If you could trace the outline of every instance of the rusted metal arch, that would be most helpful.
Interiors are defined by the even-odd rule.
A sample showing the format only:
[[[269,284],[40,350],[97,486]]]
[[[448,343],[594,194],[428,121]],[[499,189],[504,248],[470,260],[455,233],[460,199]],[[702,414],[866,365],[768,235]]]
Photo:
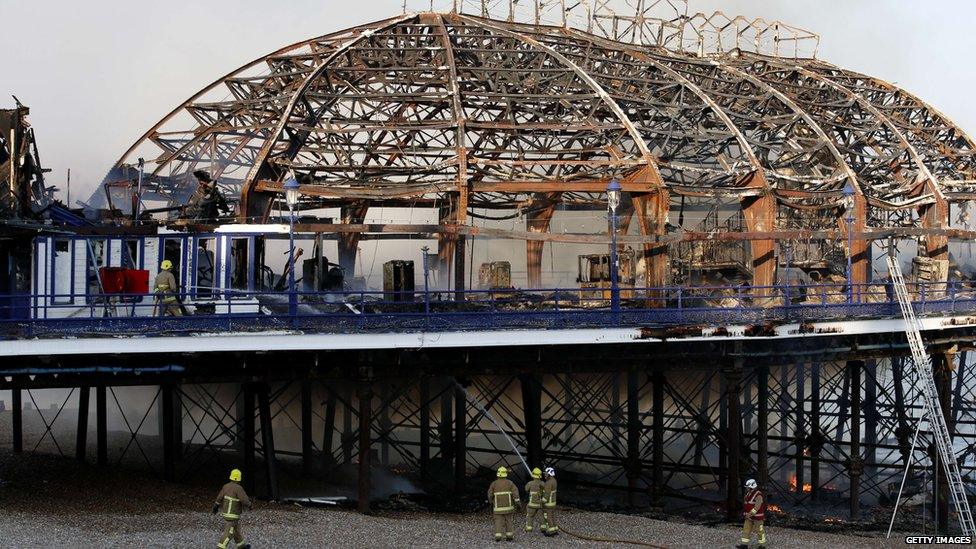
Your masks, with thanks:
[[[459,15],[460,20],[503,34],[512,39],[519,40],[526,44],[544,51],[571,70],[584,82],[599,95],[602,102],[615,114],[631,136],[640,152],[642,161],[652,168],[658,182],[661,181],[656,162],[641,134],[637,129],[632,121],[605,89],[601,86],[585,71],[578,65],[554,49],[526,35],[506,29],[498,25],[463,15]]]
[[[843,68],[821,60],[809,60],[804,63],[813,70],[827,70],[836,72],[849,79],[858,79],[873,83],[888,92],[903,97],[916,104],[913,108],[925,111],[930,118],[951,129],[967,144],[971,152],[970,156],[972,160],[969,170],[973,172],[973,178],[976,179],[976,142],[966,130],[955,123],[950,118],[926,101],[904,89],[879,78],[867,75]],[[905,130],[909,133],[913,132],[911,121],[888,115],[893,122],[900,122],[904,124]],[[910,106],[903,103],[898,105],[878,105],[879,108],[906,107]]]
[[[634,174],[639,178],[647,174],[649,180],[657,189],[655,200],[656,209],[663,209],[666,218],[668,198],[657,164],[642,136],[632,121],[605,89],[578,65],[554,49],[526,35],[501,28],[481,22],[481,26],[520,40],[544,51],[572,70],[578,77],[599,94],[601,99],[617,116],[626,128],[640,151],[645,165]],[[648,267],[647,285],[664,285],[666,274],[666,256],[661,256],[655,259],[649,258],[654,264]],[[540,266],[534,263],[541,261],[542,245],[527,245],[527,268],[534,282],[539,280]],[[638,217],[646,216],[647,202],[634,202],[642,207]],[[549,224],[547,219],[538,224],[538,228],[548,232]],[[640,222],[642,233],[649,229],[646,223]],[[654,224],[663,230],[664,226],[662,222]],[[465,16],[459,16],[463,20],[470,20]]]
[[[385,30],[415,17],[409,14],[395,18],[386,20],[381,25],[365,27],[358,35],[343,44],[317,64],[313,71],[303,80],[302,84],[295,92],[289,101],[270,136],[265,142],[258,154],[256,161],[247,174],[242,192],[242,201],[240,216],[245,219],[249,218],[252,206],[251,197],[252,190],[265,166],[268,156],[287,125],[299,99],[339,55],[360,41],[378,31]],[[258,212],[261,216],[266,212]]]
[[[658,69],[689,90],[703,102],[725,124],[747,156],[754,170],[753,175],[747,179],[746,188],[755,189],[755,193],[740,198],[740,204],[748,230],[754,232],[769,231],[775,229],[776,213],[776,201],[766,177],[766,170],[757,157],[750,143],[722,107],[701,88],[671,68],[639,50],[627,49],[626,53]],[[771,240],[758,240],[750,243],[750,252],[752,257],[753,279],[753,286],[767,286],[775,284],[776,273],[775,242]],[[593,38],[588,37],[573,29],[565,29],[564,32],[582,40],[596,42]]]
[[[751,145],[722,108],[698,86],[672,69],[641,52],[632,48],[628,48],[623,51],[634,59],[645,62],[663,72],[690,91],[705,103],[708,108],[713,111],[726,126],[742,148],[754,170],[759,174],[759,179],[762,184],[757,188],[769,189],[765,176],[765,169],[757,158]],[[599,41],[606,47],[619,47],[623,44],[617,44],[605,39],[601,39],[594,35],[587,35],[574,28],[559,29],[568,35],[595,45]]]
[[[348,33],[382,23],[382,22],[358,26],[294,43],[251,61],[217,79],[190,97],[159,120],[135,141],[119,158],[113,166],[122,166],[134,150],[167,122],[191,105],[200,97],[224,84],[239,74],[265,62],[274,57],[284,55],[295,50],[315,43],[328,41],[332,37],[338,37]],[[397,18],[392,18],[383,21],[388,21]]]
[[[846,88],[803,67],[786,63],[781,60],[745,54],[741,54],[742,60],[739,64],[744,63],[748,66],[750,60],[764,63],[773,68],[773,72],[785,73],[794,72],[827,87],[848,100],[859,105],[863,109],[870,112],[878,126],[883,126],[894,138],[900,146],[898,150],[906,152],[911,163],[919,173],[926,177],[930,175],[918,157],[917,153],[897,127],[893,124],[868,102]],[[917,199],[901,203],[893,203],[872,195],[865,190],[865,194],[871,204],[887,209],[894,209],[912,207],[922,203]],[[783,80],[767,80],[771,85],[778,88],[793,85]],[[796,96],[794,100],[799,104],[802,98]],[[757,78],[764,79],[766,75],[758,74]],[[809,110],[806,106],[800,105],[804,110]],[[844,126],[838,126],[847,129],[852,128]]]
[[[926,179],[925,184],[932,194],[934,203],[921,206],[919,212],[924,226],[930,228],[947,228],[949,223],[948,208],[948,201],[943,191],[944,183],[933,175],[907,134],[900,129],[891,118],[883,114],[880,110],[870,99],[841,83],[837,83],[835,78],[823,77],[851,91],[850,93],[859,97],[870,106],[869,110],[874,114],[881,117],[892,127],[896,129],[897,133],[904,140],[915,161],[921,165],[923,175]],[[948,259],[948,238],[935,236],[926,238],[926,252],[929,257],[941,259]],[[914,132],[909,134],[914,136]]]

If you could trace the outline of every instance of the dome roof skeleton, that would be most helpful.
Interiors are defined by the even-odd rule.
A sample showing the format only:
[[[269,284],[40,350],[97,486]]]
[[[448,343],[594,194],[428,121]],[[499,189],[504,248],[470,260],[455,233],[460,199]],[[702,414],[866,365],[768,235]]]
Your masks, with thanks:
[[[662,187],[673,195],[736,197],[772,193],[783,207],[840,208],[845,180],[862,192],[871,211],[911,209],[945,200],[966,200],[976,192],[976,166],[971,139],[934,109],[892,85],[812,59],[784,59],[739,52],[701,58],[659,48],[617,42],[578,30],[489,20],[457,14],[409,14],[294,44],[236,70],[192,97],[146,133],[118,162],[117,169],[143,150],[160,195],[177,204],[184,200],[196,169],[208,169],[226,190],[243,197],[247,218],[260,217],[279,192],[284,173],[292,169],[310,195],[323,199],[377,200],[441,195],[464,188],[500,207],[524,202],[532,193],[562,191],[562,200],[591,201],[610,178],[623,180],[647,166],[646,192]]]

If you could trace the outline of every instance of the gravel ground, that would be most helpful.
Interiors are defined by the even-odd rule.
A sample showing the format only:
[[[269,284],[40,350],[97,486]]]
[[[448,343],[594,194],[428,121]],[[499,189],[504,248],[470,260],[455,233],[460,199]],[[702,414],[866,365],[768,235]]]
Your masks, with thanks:
[[[37,547],[213,547],[222,529],[222,520],[208,512],[214,491],[194,486],[163,483],[136,472],[116,469],[103,471],[68,460],[40,456],[15,459],[8,455],[0,456],[0,547],[32,548]],[[254,511],[245,515],[242,525],[246,538],[255,547],[317,548],[322,547],[498,547],[491,539],[490,519],[485,512],[460,514],[385,511],[370,517],[346,510],[313,508],[257,502]],[[567,510],[561,512],[560,523],[573,531],[598,537],[635,539],[669,548],[733,547],[739,532],[731,524],[714,527],[655,520],[638,516]],[[783,548],[820,547],[898,547],[901,543],[886,545],[875,534],[870,538],[770,527],[770,547]],[[564,533],[555,539],[518,532],[516,542],[504,547],[624,547],[628,545],[577,540]]]
[[[247,541],[258,547],[318,548],[325,547],[494,547],[487,517],[482,515],[465,515],[398,513],[367,517],[351,511],[311,509],[283,506],[259,508],[246,516],[242,525]],[[52,508],[50,513],[5,512],[0,517],[0,533],[4,547],[47,547],[68,545],[77,547],[213,547],[222,527],[220,519],[204,512],[148,512],[141,514],[104,513],[55,515]],[[731,526],[713,528],[612,514],[568,511],[562,515],[565,526],[592,536],[633,539],[673,548],[733,547],[739,532]],[[851,548],[896,547],[903,544],[885,545],[881,540],[771,528],[769,534],[769,546],[779,548],[837,547]],[[516,543],[504,545],[518,547],[611,547],[625,545],[578,540],[564,534],[554,539],[518,533]]]
[[[95,548],[122,547],[214,547],[223,527],[222,519],[209,513],[210,504],[222,479],[223,468],[211,486],[165,483],[149,475],[137,454],[127,466],[102,469],[53,455],[57,449],[48,437],[38,449],[49,455],[28,455],[32,445],[25,445],[26,455],[12,456],[5,426],[0,424],[0,548],[71,547]],[[451,513],[384,511],[370,517],[342,509],[304,508],[294,505],[257,502],[254,511],[246,515],[241,525],[247,540],[255,547],[317,548],[326,547],[400,548],[405,547],[495,547],[488,513]],[[638,516],[571,510],[560,510],[560,523],[572,531],[596,537],[639,540],[668,548],[693,548],[734,547],[739,532],[732,524],[712,527],[675,521],[667,522]],[[877,532],[859,536],[772,527],[768,531],[770,548],[845,548],[902,547],[900,535],[896,543],[885,544]],[[502,547],[639,547],[617,543],[600,543],[575,539],[564,533],[555,539],[521,533],[521,516],[516,518],[517,542]],[[25,421],[25,439],[37,441],[44,429]],[[66,454],[73,450],[71,432],[58,437]],[[147,446],[150,457],[156,452]]]

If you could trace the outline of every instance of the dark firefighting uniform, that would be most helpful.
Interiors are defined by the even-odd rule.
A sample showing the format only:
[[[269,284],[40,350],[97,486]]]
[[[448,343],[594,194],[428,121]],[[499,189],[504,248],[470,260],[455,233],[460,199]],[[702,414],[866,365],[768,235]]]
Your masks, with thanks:
[[[520,503],[518,487],[511,481],[506,478],[498,478],[489,485],[488,492],[488,499],[492,506],[494,531],[495,540],[503,538],[514,539],[514,528],[513,521],[515,512]]]
[[[243,536],[240,530],[239,521],[244,508],[251,509],[251,503],[246,493],[238,482],[231,481],[224,485],[218,494],[214,504],[218,509],[225,521],[225,526],[223,534],[217,545],[218,549],[229,549],[232,539],[236,547],[244,546]]]

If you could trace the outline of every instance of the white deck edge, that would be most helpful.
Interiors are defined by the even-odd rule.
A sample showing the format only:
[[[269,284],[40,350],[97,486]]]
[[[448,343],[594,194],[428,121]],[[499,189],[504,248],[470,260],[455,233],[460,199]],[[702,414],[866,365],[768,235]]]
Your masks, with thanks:
[[[102,354],[119,355],[138,354],[284,351],[467,348],[486,348],[511,346],[620,344],[625,343],[658,344],[667,341],[684,343],[747,340],[776,340],[899,332],[903,331],[903,319],[876,319],[809,323],[801,335],[798,322],[775,327],[775,336],[744,336],[745,326],[725,326],[728,335],[712,335],[719,327],[702,329],[702,335],[667,338],[643,336],[640,328],[468,331],[446,332],[326,334],[308,334],[297,332],[246,332],[144,337],[136,336],[0,340],[0,357],[93,355]],[[923,331],[976,326],[976,317],[966,314],[922,318]]]

